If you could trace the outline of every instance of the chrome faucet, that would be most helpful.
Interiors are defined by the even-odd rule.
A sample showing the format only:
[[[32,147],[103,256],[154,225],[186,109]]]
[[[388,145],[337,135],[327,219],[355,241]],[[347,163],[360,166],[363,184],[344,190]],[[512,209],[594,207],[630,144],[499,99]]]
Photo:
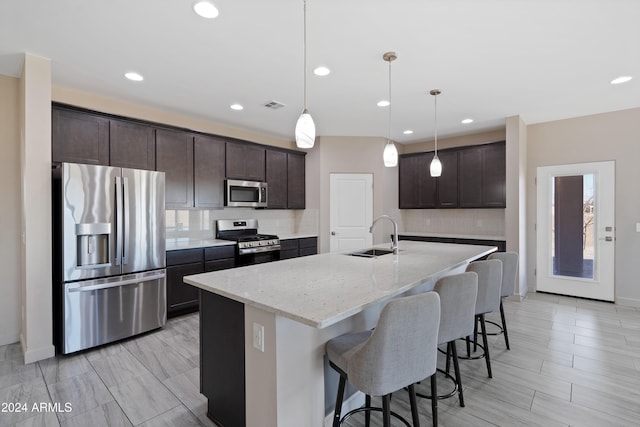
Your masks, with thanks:
[[[389,216],[387,215],[381,215],[374,220],[369,230],[370,233],[373,233],[373,230],[374,226],[378,220],[385,218],[392,222],[394,228],[394,232],[391,243],[391,249],[395,255],[396,254],[398,253],[398,227],[396,221]]]

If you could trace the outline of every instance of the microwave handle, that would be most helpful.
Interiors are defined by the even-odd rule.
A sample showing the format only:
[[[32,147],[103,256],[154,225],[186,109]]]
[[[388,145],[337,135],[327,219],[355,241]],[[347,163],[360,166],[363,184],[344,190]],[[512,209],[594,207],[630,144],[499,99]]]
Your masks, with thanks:
[[[259,203],[264,204],[266,207],[268,200],[268,188],[266,187],[260,187],[259,192]]]

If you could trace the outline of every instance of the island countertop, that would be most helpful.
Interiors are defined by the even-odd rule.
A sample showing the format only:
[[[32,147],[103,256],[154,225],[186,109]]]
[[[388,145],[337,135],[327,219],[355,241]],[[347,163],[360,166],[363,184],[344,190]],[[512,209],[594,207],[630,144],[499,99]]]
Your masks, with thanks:
[[[325,328],[357,313],[371,305],[394,297],[406,292],[430,279],[437,278],[471,261],[495,251],[497,247],[424,242],[400,241],[398,255],[388,254],[373,258],[349,256],[344,253],[329,253],[188,276],[184,277],[184,282],[202,289],[317,328]],[[379,248],[388,248],[389,244],[375,246]]]

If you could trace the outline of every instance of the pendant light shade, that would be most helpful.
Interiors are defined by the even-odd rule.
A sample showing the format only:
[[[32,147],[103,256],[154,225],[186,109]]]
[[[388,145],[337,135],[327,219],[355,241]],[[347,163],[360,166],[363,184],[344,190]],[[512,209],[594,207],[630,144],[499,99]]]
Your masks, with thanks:
[[[298,148],[308,149],[313,147],[315,139],[316,134],[315,125],[313,119],[305,107],[302,113],[299,117],[296,124],[295,131],[295,136],[296,144]]]
[[[307,5],[306,0],[304,0],[304,108],[296,123],[295,134],[296,146],[299,148],[308,149],[313,147],[314,145],[316,133],[314,121],[307,109],[307,56],[306,47],[307,43],[306,14]]]
[[[431,162],[430,167],[430,175],[433,177],[440,177],[442,173],[442,164],[438,156],[437,151],[437,96],[442,92],[438,89],[434,89],[430,91],[430,94],[434,96],[434,115],[435,153],[434,157]]]
[[[388,77],[389,80],[388,85],[388,103],[389,101],[388,110],[388,130],[387,141],[383,153],[383,159],[385,167],[396,167],[398,163],[398,150],[391,138],[391,107],[392,109],[391,100],[391,62],[398,58],[396,52],[387,52],[383,55],[383,59],[388,62],[389,66]]]
[[[390,139],[385,146],[383,153],[383,158],[385,167],[393,167],[397,166],[398,162],[398,152],[397,148],[394,143]]]

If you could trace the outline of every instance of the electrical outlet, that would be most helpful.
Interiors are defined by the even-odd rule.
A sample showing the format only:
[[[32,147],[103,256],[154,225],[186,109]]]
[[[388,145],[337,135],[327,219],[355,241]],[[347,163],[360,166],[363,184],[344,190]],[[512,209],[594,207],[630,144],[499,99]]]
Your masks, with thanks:
[[[253,325],[253,347],[262,352],[264,352],[264,326],[254,322]]]
[[[640,232],[640,223],[636,223],[636,232]]]

